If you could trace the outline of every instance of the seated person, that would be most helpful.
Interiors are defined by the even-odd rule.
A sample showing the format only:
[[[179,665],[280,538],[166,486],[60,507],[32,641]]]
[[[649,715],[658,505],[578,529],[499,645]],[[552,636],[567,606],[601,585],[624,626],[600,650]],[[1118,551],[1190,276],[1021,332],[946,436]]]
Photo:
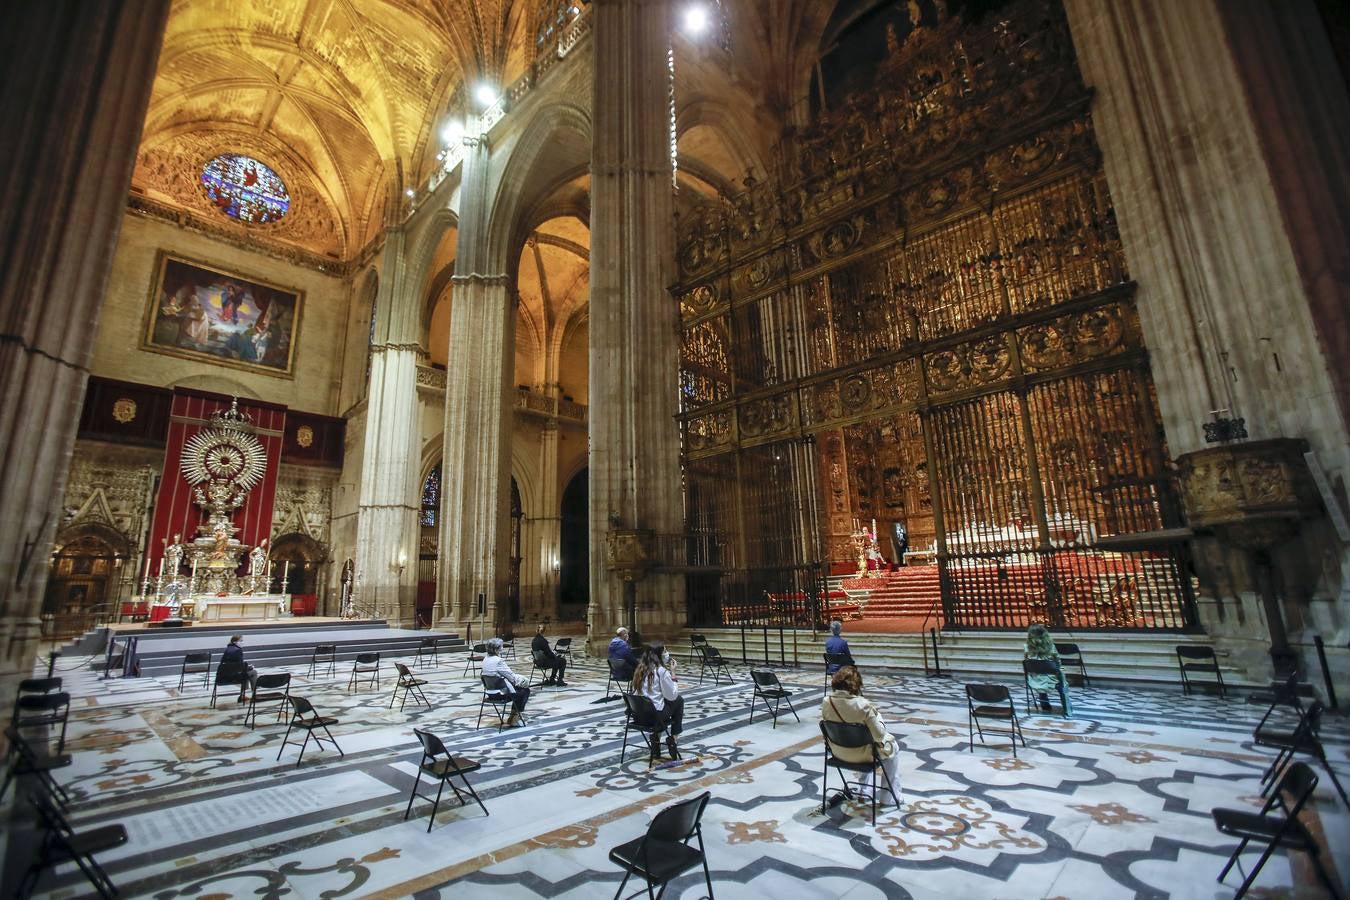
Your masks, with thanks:
[[[1029,627],[1026,639],[1024,654],[1025,659],[1047,660],[1053,662],[1057,671],[1055,675],[1030,674],[1026,676],[1031,690],[1037,694],[1041,710],[1048,712],[1052,710],[1048,693],[1052,690],[1059,692],[1066,718],[1072,715],[1067,683],[1060,667],[1060,658],[1050,634],[1043,624],[1036,623]]]
[[[242,635],[233,635],[222,655],[221,665],[228,663],[237,664],[244,668],[249,689],[256,693],[258,674],[257,670],[245,662],[241,645],[243,639]],[[238,697],[238,702],[245,702],[247,698],[247,691],[241,682],[241,691]]]
[[[841,621],[835,620],[830,623],[831,636],[825,640],[824,649],[826,653],[843,655],[847,660],[843,663],[828,663],[826,669],[826,675],[832,675],[838,671],[842,665],[856,665],[851,655],[847,641],[841,637],[842,625]]]
[[[541,683],[544,685],[567,686],[563,678],[567,661],[554,653],[548,641],[544,636],[545,624],[538,624],[536,636],[532,639],[531,650],[540,654],[541,659],[551,670],[548,678]]]
[[[496,676],[503,680],[506,693],[513,697],[513,710],[506,723],[506,727],[517,727],[523,724],[520,720],[520,716],[526,706],[530,693],[527,679],[513,672],[501,657],[504,642],[498,637],[493,637],[486,642],[486,652],[481,671],[483,675]]]
[[[616,630],[616,636],[611,641],[608,647],[608,660],[623,662],[622,666],[616,668],[614,677],[625,680],[631,679],[639,664],[639,659],[633,652],[628,642],[629,630],[625,627],[621,627]]]
[[[679,757],[676,737],[682,732],[684,700],[679,693],[678,684],[671,671],[673,664],[662,643],[655,642],[644,651],[632,679],[632,692],[652,700],[657,716],[655,724],[664,728],[668,723],[670,734],[667,741],[667,749],[672,760]],[[660,758],[659,731],[652,734],[651,748],[653,757]]]
[[[827,721],[866,725],[872,736],[884,772],[898,797],[900,789],[896,740],[888,731],[876,707],[862,695],[862,678],[856,666],[842,666],[834,675],[831,682],[831,692],[822,703],[821,716]],[[871,760],[870,751],[865,748],[835,748],[830,749],[841,761],[865,763]],[[876,776],[874,770],[871,777],[871,790],[876,791]]]

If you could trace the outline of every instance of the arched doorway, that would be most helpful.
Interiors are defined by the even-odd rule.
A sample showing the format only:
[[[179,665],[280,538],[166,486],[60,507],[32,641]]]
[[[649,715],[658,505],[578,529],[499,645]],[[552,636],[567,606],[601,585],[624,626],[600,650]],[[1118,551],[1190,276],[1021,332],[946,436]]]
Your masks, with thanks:
[[[420,531],[415,608],[416,613],[415,627],[419,629],[430,628],[434,619],[437,583],[438,531],[442,466],[439,461],[428,473],[423,482],[419,518]]]
[[[293,612],[312,615],[317,611],[318,586],[321,582],[321,567],[327,556],[324,548],[309,536],[299,533],[290,533],[278,537],[272,544],[270,556],[272,563],[272,580],[268,591],[272,593],[281,593],[283,589],[283,575],[285,579],[285,591],[291,595]]]
[[[583,468],[570,481],[564,490],[561,503],[559,595],[559,616],[565,620],[584,619],[589,601],[589,488],[588,468]]]
[[[110,619],[113,605],[120,599],[125,562],[129,557],[129,544],[121,533],[105,524],[78,525],[57,536],[41,617],[44,636],[51,638],[66,637],[82,633],[101,619]]]

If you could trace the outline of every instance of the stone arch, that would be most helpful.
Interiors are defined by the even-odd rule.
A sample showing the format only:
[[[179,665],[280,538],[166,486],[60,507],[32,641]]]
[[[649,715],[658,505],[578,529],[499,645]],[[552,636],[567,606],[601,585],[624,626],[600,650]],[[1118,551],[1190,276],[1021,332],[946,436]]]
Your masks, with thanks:
[[[742,129],[739,121],[725,104],[708,98],[697,98],[687,103],[676,111],[676,132],[677,140],[695,127],[702,126],[708,127],[722,139],[740,169],[737,173],[729,173],[732,178],[751,170],[757,170],[761,178],[767,170],[759,154]]]
[[[513,255],[523,241],[522,224],[529,210],[562,185],[590,167],[591,121],[588,113],[579,107],[568,104],[556,104],[541,110],[526,127],[514,145],[498,180],[487,239],[485,262],[492,272],[507,272],[513,265]]]
[[[91,538],[101,541],[111,549],[115,558],[128,559],[132,558],[132,548],[129,538],[113,526],[100,522],[85,522],[72,525],[58,532],[53,542],[55,554],[59,554],[66,546]]]
[[[459,221],[456,212],[446,206],[436,210],[422,226],[413,242],[412,246],[406,253],[409,283],[417,285],[420,292],[429,288],[428,277],[435,278],[440,273],[432,273],[427,271],[443,236],[453,228],[458,228]],[[423,302],[429,304],[429,297],[423,296]],[[430,309],[423,311],[428,318]]]

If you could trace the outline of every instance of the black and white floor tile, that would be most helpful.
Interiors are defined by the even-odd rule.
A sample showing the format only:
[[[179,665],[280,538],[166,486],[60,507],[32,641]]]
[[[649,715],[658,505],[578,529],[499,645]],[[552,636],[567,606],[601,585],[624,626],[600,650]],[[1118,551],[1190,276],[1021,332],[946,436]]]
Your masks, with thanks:
[[[1211,807],[1257,808],[1259,777],[1271,754],[1252,745],[1250,731],[1264,709],[1236,697],[1190,696],[1177,691],[1097,687],[1075,691],[1073,720],[1035,712],[1022,718],[1029,746],[1013,755],[1004,738],[969,741],[963,683],[898,674],[869,676],[867,688],[902,744],[902,806],[880,802],[874,826],[870,804],[848,801],[822,809],[822,749],[817,716],[825,685],[817,669],[779,671],[801,719],[786,714],[774,728],[762,708],[749,723],[749,670],[734,666],[732,683],[684,679],[687,708],[681,759],[651,764],[639,735],[622,758],[622,704],[600,701],[606,683],[599,664],[581,659],[563,688],[535,688],[527,727],[501,731],[490,708],[479,719],[481,687],[455,660],[421,672],[431,706],[390,707],[392,661],[379,691],[347,692],[346,674],[309,680],[298,666],[290,689],[340,721],[333,729],[345,755],[311,745],[299,767],[295,745],[278,754],[286,726],[264,710],[254,730],[244,725],[244,707],[227,698],[212,710],[200,683],[179,693],[176,678],[99,681],[92,672],[66,675],[75,703],[68,746],[76,760],[59,778],[73,794],[76,827],[122,822],[130,840],[100,857],[125,896],[171,898],[455,897],[490,891],[495,898],[612,896],[622,876],[608,850],[643,832],[653,813],[675,800],[711,792],[703,830],[716,896],[732,898],[1027,898],[1230,897],[1241,876],[1214,881],[1233,844],[1212,826]],[[456,753],[483,763],[471,779],[492,815],[448,799],[428,834],[428,803],[417,801],[407,822],[404,814],[420,754],[412,728],[432,729]],[[1324,775],[1312,811],[1338,878],[1350,877],[1350,816]],[[1323,897],[1306,860],[1281,854],[1265,866],[1255,897]],[[1323,728],[1333,762],[1350,782],[1350,725],[1333,716]],[[39,895],[60,898],[84,895],[88,888],[72,865],[44,875]],[[691,899],[708,893],[700,870],[678,878],[666,896]]]

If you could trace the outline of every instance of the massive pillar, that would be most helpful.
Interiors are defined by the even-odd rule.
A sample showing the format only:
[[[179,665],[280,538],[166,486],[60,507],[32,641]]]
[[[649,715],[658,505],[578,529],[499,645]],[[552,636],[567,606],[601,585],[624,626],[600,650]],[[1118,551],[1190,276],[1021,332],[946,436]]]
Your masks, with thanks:
[[[421,353],[419,307],[415,286],[408,284],[403,230],[390,228],[386,235],[371,353],[357,527],[357,567],[360,604],[391,621],[410,626],[414,623],[420,508],[417,366]]]
[[[532,606],[533,615],[558,619],[558,564],[560,560],[560,536],[561,514],[558,478],[559,427],[555,417],[546,422],[541,430],[539,449],[539,501],[537,505],[542,514],[531,518],[531,551],[525,558],[536,563],[531,569],[530,577],[536,587],[533,593],[536,599]],[[547,390],[553,397],[556,405],[558,394],[557,384],[550,384]]]
[[[1237,23],[1245,14],[1215,0],[1175,3],[1168,0],[1065,0],[1084,80],[1096,89],[1093,116],[1131,273],[1139,283],[1138,304],[1170,450],[1180,461],[1192,526],[1212,526],[1216,537],[1197,540],[1204,624],[1233,653],[1232,662],[1256,678],[1268,673],[1266,646],[1288,629],[1291,658],[1302,652],[1306,674],[1309,601],[1327,608],[1325,627],[1344,645],[1347,603],[1341,600],[1350,559],[1325,518],[1317,518],[1317,497],[1299,451],[1305,440],[1341,497],[1350,468],[1345,426],[1324,344],[1320,345],[1313,311],[1336,303],[1310,306],[1309,282],[1334,291],[1325,275],[1305,281],[1275,187],[1282,167],[1316,180],[1346,148],[1293,137],[1272,144],[1269,136],[1289,127],[1304,136],[1320,99],[1275,116],[1271,96],[1342,97],[1336,106],[1345,114],[1344,89],[1326,48],[1307,45],[1320,26],[1311,2],[1242,5],[1263,18],[1238,28],[1237,40],[1223,40],[1227,16]],[[1248,96],[1241,73],[1259,57],[1265,96]],[[1258,29],[1260,51],[1244,61],[1234,49],[1253,45],[1252,27]],[[1271,595],[1279,582],[1283,605]],[[1280,160],[1262,150],[1279,147]]]
[[[489,630],[497,623],[497,602],[505,599],[508,576],[511,418],[510,390],[512,373],[515,302],[500,264],[491,262],[489,234],[491,215],[489,151],[485,136],[466,137],[450,329],[443,454],[438,617],[456,626],[469,620],[478,621],[477,597],[484,597],[483,625]]]
[[[51,0],[9,7],[0,48],[0,118],[7,126],[0,148],[0,330],[0,602],[0,719],[7,720],[16,680],[31,674],[39,631],[38,614],[48,571],[47,563],[70,462],[100,308],[117,239],[169,7],[168,0],[128,3]]]
[[[677,307],[666,290],[673,280],[674,245],[670,118],[669,7],[667,0],[598,0],[593,6],[593,137],[591,179],[590,415],[591,631],[593,641],[602,641],[615,624],[626,621],[628,600],[636,600],[638,627],[645,633],[661,633],[683,625],[683,578],[649,570],[683,544],[677,413],[678,335]],[[622,563],[632,581],[626,584],[606,558]]]

